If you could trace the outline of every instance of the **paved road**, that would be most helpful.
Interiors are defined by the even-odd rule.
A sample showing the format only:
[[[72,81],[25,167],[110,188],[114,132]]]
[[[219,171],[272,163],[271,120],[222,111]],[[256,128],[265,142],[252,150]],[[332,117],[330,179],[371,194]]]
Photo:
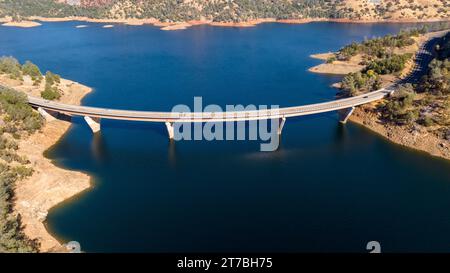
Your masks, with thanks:
[[[162,112],[140,111],[121,110],[83,106],[69,105],[34,97],[28,97],[29,103],[35,107],[40,107],[49,110],[75,116],[88,116],[92,118],[101,118],[123,120],[127,120],[157,122],[197,122],[220,121],[231,121],[254,120],[301,116],[345,109],[379,100],[389,94],[389,90],[383,89],[358,96],[321,103],[267,110],[240,111],[234,112],[190,112],[186,113],[176,112]]]
[[[421,78],[427,73],[428,69],[428,64],[433,60],[433,56],[432,52],[436,44],[439,40],[439,38],[435,37],[426,42],[419,50],[417,54],[416,53],[415,64],[411,73],[406,77],[397,83],[402,84],[409,83],[414,84],[418,83]]]

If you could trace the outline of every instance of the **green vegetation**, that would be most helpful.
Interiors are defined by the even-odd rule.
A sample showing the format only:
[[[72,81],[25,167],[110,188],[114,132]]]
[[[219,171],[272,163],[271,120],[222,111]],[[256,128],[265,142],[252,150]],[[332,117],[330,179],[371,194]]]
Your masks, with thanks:
[[[429,70],[428,74],[424,77],[418,89],[422,92],[428,92],[437,95],[450,95],[450,33],[447,34],[441,41],[436,48],[437,57],[430,63]]]
[[[265,18],[289,19],[294,18],[340,18],[344,15],[337,7],[340,1],[332,0],[257,0],[222,0],[210,1],[202,0],[190,1],[168,0],[130,0],[132,5],[125,5],[118,0],[94,1],[84,1],[86,6],[73,6],[60,3],[50,0],[2,0],[0,4],[0,14],[21,17],[35,16],[54,17],[83,16],[93,18],[156,18],[162,21],[178,21],[197,20],[204,18],[215,21],[238,22],[252,19]],[[113,5],[116,5],[118,12],[111,12]]]
[[[365,41],[361,43],[353,43],[340,49],[337,55],[337,59],[345,61],[358,54],[364,54],[372,58],[386,58],[390,54],[389,52],[396,48],[401,48],[410,45],[414,43],[413,37],[427,32],[427,28],[425,27],[419,30],[415,29],[405,31],[401,31],[398,35],[389,35],[379,38],[370,39]]]
[[[34,64],[29,61],[26,61],[25,64],[22,65],[22,71],[23,75],[25,75],[30,76],[33,81],[35,85],[38,85],[41,81],[43,77],[39,68]]]
[[[27,60],[22,66],[15,58],[11,57],[0,57],[0,74],[4,74],[9,75],[10,78],[22,81],[24,76],[29,76],[33,81],[34,85],[38,86],[42,81],[43,77],[39,67]],[[45,89],[41,92],[41,96],[46,99],[51,100],[59,99],[61,96],[61,92],[58,87],[59,83],[62,81],[60,76],[49,71],[47,71],[45,75]]]
[[[335,54],[335,58],[342,61],[348,61],[355,55],[362,54],[363,61],[359,64],[364,64],[365,68],[362,71],[346,75],[341,83],[342,95],[347,96],[354,96],[359,94],[376,90],[381,88],[381,80],[380,75],[397,74],[405,68],[407,61],[412,58],[412,54],[395,54],[393,50],[398,49],[414,44],[412,37],[428,32],[426,27],[419,29],[402,30],[396,35],[388,35],[383,37],[366,40],[361,43],[353,43],[340,49],[338,53]],[[329,60],[333,61],[335,60],[332,56]]]
[[[438,95],[450,95],[450,61],[448,57],[443,60],[435,59],[430,63],[429,70],[428,74],[424,78],[419,87],[422,92],[427,92],[432,93]]]
[[[10,132],[14,133],[20,131],[26,131],[32,133],[41,127],[42,121],[38,113],[34,112],[30,106],[28,105],[26,95],[11,89],[4,88],[0,88],[0,113],[2,116],[3,121],[8,123],[2,131],[6,129]]]
[[[14,58],[12,57],[1,57],[0,60],[0,73],[8,74],[13,79],[18,79],[20,78],[22,74],[21,67],[20,63]]]
[[[397,10],[401,9],[414,11],[414,18],[424,19],[430,17],[423,11],[419,14],[415,12],[424,8],[423,4],[416,0],[409,4],[403,6],[398,3],[394,4],[388,1],[383,1],[379,4],[374,5],[362,4],[358,7],[350,7],[346,1],[338,0],[216,0],[192,0],[188,1],[176,0],[126,0],[80,0],[81,5],[68,5],[55,0],[1,0],[0,5],[0,16],[11,16],[17,21],[30,16],[57,17],[79,16],[93,18],[121,19],[126,18],[155,18],[165,22],[171,22],[206,19],[214,21],[237,22],[261,18],[292,19],[315,18],[342,18],[361,19],[367,15],[372,19],[390,19],[392,15],[399,17]],[[434,18],[444,18],[448,17],[444,2],[440,5],[432,7],[439,14],[430,16]]]
[[[378,74],[374,73],[374,72],[370,70],[365,73],[359,72],[347,74],[342,81],[341,86],[342,91],[343,89],[343,95],[348,96],[354,96],[361,92],[368,92],[376,90],[381,88],[381,82]]]
[[[16,153],[18,149],[18,145],[15,139],[19,138],[24,134],[29,134],[40,128],[42,124],[42,120],[38,114],[34,112],[28,104],[24,94],[11,89],[0,87],[0,253],[5,252],[38,252],[39,244],[36,240],[30,240],[23,232],[23,227],[21,221],[21,216],[14,213],[13,209],[14,193],[13,189],[16,182],[33,174],[33,170],[28,166],[30,161]]]
[[[332,56],[328,58],[327,57],[326,63],[330,63],[328,64],[335,62],[337,59],[335,55]]]
[[[59,84],[61,80],[60,76],[49,71],[47,71],[45,76],[46,82],[47,85],[48,83],[51,87],[54,84]]]
[[[391,121],[399,125],[404,125],[411,124],[416,121],[419,115],[418,110],[414,106],[414,101],[416,94],[412,85],[408,84],[399,87],[398,89],[390,99],[387,103],[381,106],[383,119]]]
[[[383,119],[388,122],[401,125],[408,125],[414,127],[416,124],[424,126],[428,132],[433,133],[443,139],[450,140],[450,62],[449,58],[450,54],[450,31],[440,42],[436,49],[436,58],[430,63],[428,73],[423,77],[418,85],[413,86],[411,85],[403,86],[396,91],[393,96],[384,104],[379,107]]]
[[[395,93],[387,100],[376,108],[381,115],[381,119],[388,123],[404,126],[410,126],[411,130],[416,130],[417,125],[423,126],[429,132],[443,139],[450,140],[450,31],[440,41],[436,47],[436,58],[430,63],[428,72],[417,85],[406,84],[398,87]],[[426,31],[425,29],[417,30],[403,31],[398,35],[372,39],[359,44],[354,43],[340,50],[335,57],[343,59],[349,59],[357,54],[362,54],[365,59],[365,67],[362,71],[346,75],[341,82],[342,96],[354,96],[381,88],[381,75],[391,74],[396,75],[404,69],[407,61],[411,59],[412,54],[404,54],[400,55],[392,53],[394,48],[400,48],[411,44],[410,38]]]
[[[50,84],[46,83],[44,91],[41,92],[41,97],[48,100],[53,100],[58,99],[62,96],[57,88],[58,87],[52,87]]]
[[[60,83],[60,76],[49,71],[48,70],[45,76],[46,82],[44,91],[41,92],[41,97],[45,99],[52,100],[58,99],[61,97],[61,93],[56,85]]]
[[[388,57],[370,62],[366,67],[366,71],[370,71],[370,70],[376,73],[381,75],[390,74],[402,71],[405,67],[406,62],[411,59],[412,55],[412,54],[407,53],[407,54],[400,55],[394,54]]]

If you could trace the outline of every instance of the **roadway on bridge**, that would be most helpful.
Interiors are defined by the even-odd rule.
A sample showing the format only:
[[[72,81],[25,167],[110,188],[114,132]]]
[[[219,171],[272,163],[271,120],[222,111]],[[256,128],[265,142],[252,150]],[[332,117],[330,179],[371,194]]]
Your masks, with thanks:
[[[164,112],[142,111],[123,110],[103,108],[84,106],[70,105],[29,96],[28,97],[29,104],[35,107],[73,116],[83,116],[92,118],[157,122],[225,122],[294,117],[321,113],[351,108],[360,105],[373,102],[381,99],[390,94],[398,83],[416,82],[425,72],[429,62],[433,59],[431,52],[437,39],[431,39],[422,46],[415,58],[415,67],[410,75],[392,86],[357,96],[320,103],[306,105],[265,110],[259,110],[228,112]]]
[[[35,107],[40,107],[48,110],[75,116],[88,116],[92,118],[102,118],[124,120],[144,121],[155,122],[188,122],[235,121],[250,120],[267,119],[308,115],[345,109],[379,100],[389,94],[389,90],[383,89],[354,97],[342,99],[321,103],[299,106],[274,109],[228,112],[162,112],[140,111],[121,110],[102,108],[83,106],[69,105],[34,97],[29,97],[29,103]]]

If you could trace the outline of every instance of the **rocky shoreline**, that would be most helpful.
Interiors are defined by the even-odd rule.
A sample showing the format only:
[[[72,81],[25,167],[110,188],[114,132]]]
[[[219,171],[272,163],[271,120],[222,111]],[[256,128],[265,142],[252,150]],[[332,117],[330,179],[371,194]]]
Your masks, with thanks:
[[[433,156],[439,157],[450,160],[450,142],[439,138],[435,135],[426,131],[422,126],[415,126],[411,127],[407,126],[396,126],[383,122],[380,118],[380,114],[376,109],[375,105],[367,105],[365,106],[361,106],[355,109],[354,113],[349,118],[350,121],[361,125],[397,144],[416,150],[425,152]]]
[[[434,156],[450,160],[450,142],[446,140],[441,139],[435,135],[427,131],[424,127],[417,124],[414,126],[399,126],[387,123],[381,119],[381,115],[376,106],[382,102],[378,102],[367,105],[363,105],[356,108],[349,120],[365,127],[395,143],[412,149],[422,151]],[[332,63],[323,63],[309,69],[310,72],[324,74],[346,75],[346,65],[355,71],[359,71],[357,65],[359,61],[357,56],[346,62],[335,61]],[[416,44],[410,46],[401,52],[406,52],[415,53],[423,43],[434,37],[442,36],[449,30],[444,30],[423,35],[416,39]],[[384,88],[396,80],[396,78],[386,74],[382,79]],[[309,57],[324,60],[326,60],[335,53],[330,53],[314,54]],[[408,75],[413,67],[413,61],[410,61],[400,76],[401,77]],[[339,88],[341,84],[337,83],[332,86]]]
[[[57,119],[45,122],[44,126],[37,132],[29,136],[18,141],[19,147],[17,153],[27,157],[31,163],[30,164],[34,171],[32,176],[17,182],[15,189],[15,212],[21,214],[25,234],[32,239],[38,239],[41,245],[40,252],[57,252],[65,250],[60,242],[50,235],[45,226],[45,220],[49,210],[56,205],[78,194],[87,189],[91,186],[90,177],[86,174],[80,172],[67,170],[55,166],[52,161],[44,156],[45,151],[52,147],[67,131],[70,126],[70,122]],[[91,88],[69,80],[61,79],[59,87],[62,91],[61,102],[77,105],[81,103],[82,98],[91,91]],[[31,82],[27,81],[21,82],[9,79],[6,75],[0,75],[0,81],[2,85],[7,86],[34,96],[38,96],[43,86],[34,86]]]

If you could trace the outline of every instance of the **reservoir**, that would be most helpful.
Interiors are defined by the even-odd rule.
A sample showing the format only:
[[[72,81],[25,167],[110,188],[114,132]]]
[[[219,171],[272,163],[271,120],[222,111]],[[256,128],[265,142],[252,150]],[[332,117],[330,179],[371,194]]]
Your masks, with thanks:
[[[361,126],[350,123],[340,125],[336,112],[288,119],[283,130],[279,149],[274,152],[259,152],[259,141],[191,141],[169,142],[164,124],[102,120],[102,131],[94,136],[82,118],[74,118],[71,130],[45,154],[60,167],[85,172],[92,177],[92,188],[50,210],[46,223],[50,232],[63,242],[77,240],[86,252],[364,252],[368,241],[379,241],[383,252],[450,252],[450,162],[394,144]],[[284,107],[333,100],[337,91],[330,86],[341,77],[309,73],[307,69],[321,62],[308,56],[315,53],[334,51],[351,42],[398,32],[402,28],[416,26],[409,24],[344,24],[323,22],[297,25],[269,23],[249,28],[236,28],[197,26],[181,31],[164,31],[152,26],[134,26],[118,25],[103,29],[101,24],[80,22],[60,22],[27,29],[0,27],[0,55],[12,55],[21,61],[30,60],[40,67],[93,88],[93,92],[84,97],[82,105],[134,110],[169,111],[177,104],[193,105],[194,96],[202,96],[204,104],[278,105]],[[80,23],[88,27],[76,28]]]

